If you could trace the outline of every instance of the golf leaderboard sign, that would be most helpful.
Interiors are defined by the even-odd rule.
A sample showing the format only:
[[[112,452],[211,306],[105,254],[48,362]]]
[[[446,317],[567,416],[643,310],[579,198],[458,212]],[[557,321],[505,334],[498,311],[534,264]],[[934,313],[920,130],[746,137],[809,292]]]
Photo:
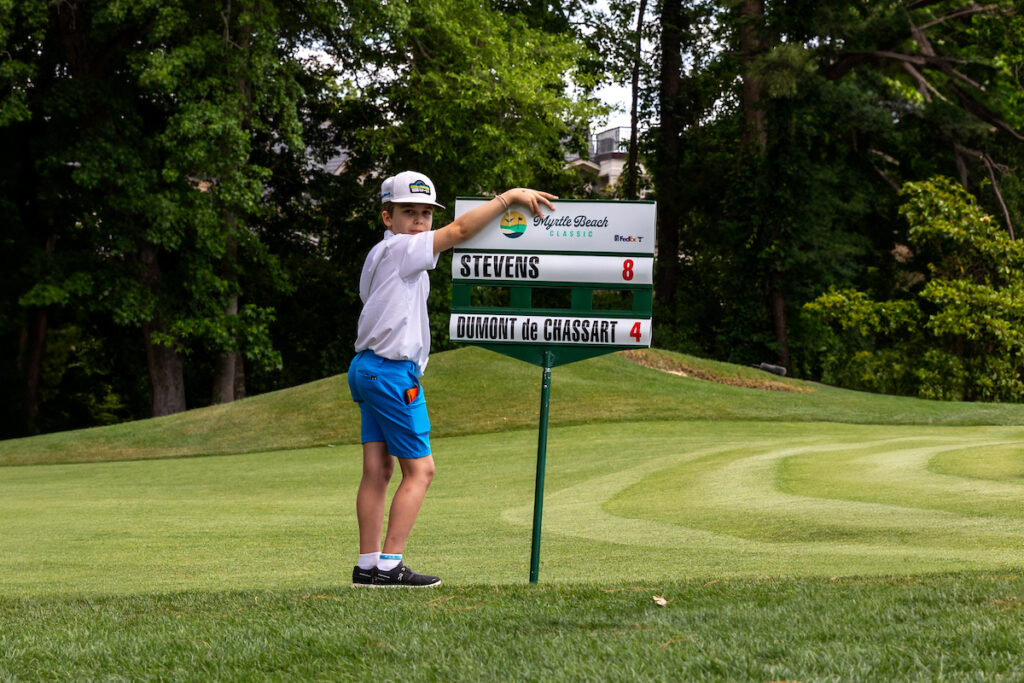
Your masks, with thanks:
[[[537,584],[551,372],[552,367],[624,349],[651,347],[652,331],[653,273],[656,227],[656,203],[652,201],[613,201],[555,200],[555,210],[541,218],[532,216],[526,208],[514,204],[491,225],[454,249],[452,264],[453,289],[449,333],[452,341],[470,343],[543,367],[530,581]],[[457,198],[455,217],[489,200],[480,198]]]

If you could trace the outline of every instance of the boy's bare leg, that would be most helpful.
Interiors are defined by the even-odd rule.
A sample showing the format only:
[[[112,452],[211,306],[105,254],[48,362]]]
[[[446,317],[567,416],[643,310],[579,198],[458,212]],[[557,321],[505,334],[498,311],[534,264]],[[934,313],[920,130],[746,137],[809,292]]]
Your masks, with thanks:
[[[403,478],[393,498],[388,518],[388,526],[383,548],[385,554],[403,555],[406,542],[416,519],[425,495],[434,475],[434,462],[432,456],[413,459],[399,459]]]
[[[360,540],[360,553],[372,553],[380,551],[381,538],[388,485],[394,470],[394,458],[388,454],[385,442],[368,442],[363,445],[363,472],[357,495],[356,506]]]

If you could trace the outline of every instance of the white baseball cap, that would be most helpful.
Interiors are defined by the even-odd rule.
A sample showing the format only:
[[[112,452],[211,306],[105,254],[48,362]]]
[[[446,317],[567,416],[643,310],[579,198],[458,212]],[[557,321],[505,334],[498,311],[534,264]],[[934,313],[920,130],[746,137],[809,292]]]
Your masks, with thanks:
[[[432,181],[424,174],[413,171],[405,171],[384,180],[381,187],[381,203],[391,202],[401,204],[430,204],[444,210],[445,207],[437,202],[436,190]]]

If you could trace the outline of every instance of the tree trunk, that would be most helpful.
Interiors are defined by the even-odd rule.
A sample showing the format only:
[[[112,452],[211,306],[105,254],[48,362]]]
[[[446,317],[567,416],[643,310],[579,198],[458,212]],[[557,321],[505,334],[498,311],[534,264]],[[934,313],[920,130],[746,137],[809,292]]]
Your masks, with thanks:
[[[770,276],[770,306],[774,332],[778,348],[778,364],[789,369],[791,359],[788,341],[786,306],[786,300],[782,290],[782,275],[774,270]]]
[[[212,404],[232,402],[238,398],[244,397],[244,370],[241,353],[229,350],[220,354],[215,361],[212,392]],[[227,248],[222,275],[227,280],[237,283],[236,265],[238,245],[234,235],[238,234],[238,218],[232,210],[225,210],[223,217],[227,232]],[[251,40],[249,34],[240,30],[236,35],[232,36],[232,23],[237,17],[233,16],[230,0],[222,15],[224,19],[224,30],[222,41],[226,49],[236,49],[244,54],[249,55]],[[252,85],[244,71],[237,74],[236,81],[244,105],[242,109],[242,119],[248,121],[252,114]],[[230,298],[225,309],[226,317],[238,317],[238,295],[234,294]],[[258,4],[250,10],[260,15],[264,10]]]
[[[742,141],[745,152],[753,150],[760,168],[768,150],[768,132],[762,100],[762,84],[752,68],[753,62],[767,49],[769,42],[764,36],[764,0],[744,0],[740,8],[741,20],[739,33],[740,39],[740,49],[744,66],[742,87],[744,123]],[[786,310],[786,300],[783,288],[783,274],[773,262],[769,267],[769,307],[773,330],[778,350],[778,364],[788,368],[790,364]]]
[[[235,391],[239,355],[235,353],[228,353],[219,356],[215,362],[212,395],[212,404],[233,402],[236,398]]]
[[[238,375],[239,353],[228,353],[219,356],[215,362],[212,396],[212,403],[215,404],[232,402],[237,398],[236,393],[236,383]]]
[[[151,416],[156,417],[182,412],[186,409],[184,377],[184,360],[180,354],[166,345],[154,343],[153,334],[167,330],[158,313],[153,319],[143,324],[142,328],[150,380],[151,396]],[[143,282],[151,291],[157,293],[162,276],[155,247],[147,242],[139,248],[139,258],[144,267]]]
[[[152,337],[154,332],[161,331],[162,322],[157,318],[142,326],[147,355],[151,389],[151,415],[157,417],[182,412],[186,409],[184,379],[184,364],[182,356],[171,348],[153,342]]]
[[[631,88],[631,125],[629,147],[626,171],[627,184],[626,189],[626,198],[630,200],[638,199],[638,114],[639,76],[642,53],[642,29],[646,10],[647,0],[640,0],[637,17],[635,49],[633,57]]]
[[[235,369],[234,394],[235,399],[238,400],[245,398],[246,394],[244,359],[243,354],[236,354]]]
[[[218,356],[215,362],[212,392],[212,404],[233,402],[235,399],[236,368],[240,360],[238,352],[228,352]],[[237,295],[231,297],[225,312],[228,316],[236,316],[238,312],[238,298]]]
[[[674,186],[680,161],[681,129],[679,118],[681,83],[683,28],[682,0],[663,0],[661,21],[662,29],[660,43],[662,58],[660,70],[659,115],[660,121],[659,132],[660,142],[657,159],[656,190],[659,203],[658,226],[657,278],[655,284],[655,296],[670,307],[674,304],[679,264],[680,218],[683,214],[679,195]]]
[[[763,0],[745,0],[740,8],[741,20],[739,34],[742,59],[744,65],[742,95],[742,103],[745,123],[743,137],[744,148],[748,149],[755,144],[759,153],[763,155],[767,148],[767,133],[761,101],[761,82],[752,72],[751,64],[764,49],[766,43],[761,36],[763,24]]]

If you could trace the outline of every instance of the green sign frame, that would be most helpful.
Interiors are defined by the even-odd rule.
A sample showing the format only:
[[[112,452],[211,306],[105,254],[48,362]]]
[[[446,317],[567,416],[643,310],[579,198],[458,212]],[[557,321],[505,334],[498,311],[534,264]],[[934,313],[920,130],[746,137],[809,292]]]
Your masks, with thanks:
[[[539,280],[527,282],[519,280],[495,278],[481,279],[453,279],[451,307],[451,314],[481,315],[546,316],[589,318],[625,318],[651,321],[653,312],[653,283],[635,284],[623,282],[600,281],[571,283]],[[639,348],[639,344],[616,344],[596,346],[562,343],[507,343],[487,341],[463,341],[542,367],[553,367],[621,350]],[[618,309],[594,308],[594,293],[603,290],[631,292],[631,307]],[[509,288],[509,302],[507,306],[473,305],[473,292],[476,287],[495,288]],[[553,308],[533,307],[534,291],[539,290],[567,290],[571,304],[569,308]],[[554,253],[564,256],[604,256],[620,258],[654,258],[654,244],[652,239],[648,250],[625,252],[560,250]],[[520,255],[532,254],[532,250],[516,249],[475,249],[461,246],[455,248],[453,255],[453,275],[456,261],[462,253]],[[557,206],[577,204],[644,204],[656,206],[656,202],[647,200],[557,200]],[[458,197],[456,201],[485,201],[485,198]]]
[[[464,254],[536,255],[536,248],[494,248],[493,240],[481,248],[465,243],[454,250],[450,330],[453,340],[475,345],[543,368],[539,417],[537,461],[529,582],[538,584],[549,407],[550,406],[551,368],[625,349],[644,348],[650,345],[650,323],[653,313],[653,261],[655,254],[656,203],[652,201],[593,200],[558,200],[556,206],[578,203],[597,204],[653,204],[653,223],[648,229],[648,244],[638,250],[639,240],[622,240],[630,246],[621,252],[613,249],[580,251],[543,248],[544,252],[564,257],[611,257],[624,259],[632,267],[632,259],[650,259],[649,282],[637,283],[614,281],[603,276],[581,282],[539,279],[524,282],[521,278],[468,278],[456,277],[456,260]],[[522,341],[510,342],[455,339],[456,320],[458,316],[499,316],[507,321],[511,315],[518,320],[554,319],[561,322],[586,320],[607,327],[615,324],[601,320],[646,321],[648,326],[647,344],[589,344]],[[473,305],[473,292],[476,287],[509,288],[508,305]],[[594,308],[595,293],[601,290],[614,290],[631,293],[629,308]],[[549,308],[533,305],[537,290],[554,290],[568,295],[569,308]],[[486,198],[460,198],[456,200],[456,214],[459,201],[487,201]]]

